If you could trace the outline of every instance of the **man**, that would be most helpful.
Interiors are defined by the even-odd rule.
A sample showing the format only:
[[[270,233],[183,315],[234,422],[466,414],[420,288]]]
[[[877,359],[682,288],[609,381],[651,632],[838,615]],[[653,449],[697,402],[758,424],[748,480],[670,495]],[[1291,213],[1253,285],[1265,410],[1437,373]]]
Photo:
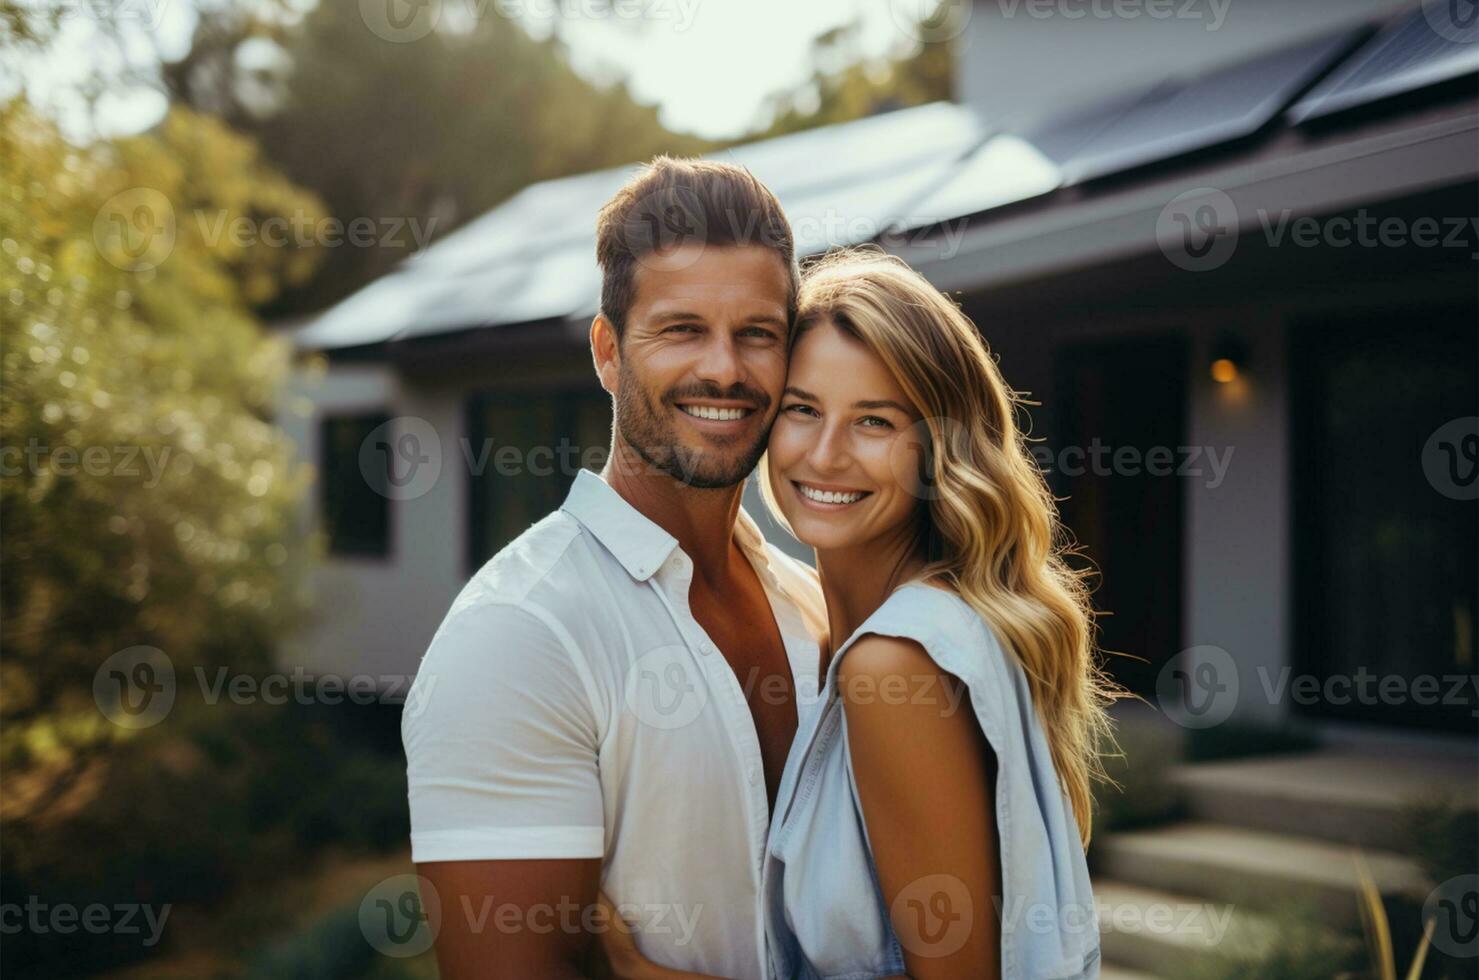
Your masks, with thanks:
[[[796,692],[813,693],[825,614],[814,572],[767,545],[740,503],[744,481],[759,460],[781,399],[799,280],[790,228],[775,197],[745,170],[719,163],[659,158],[618,192],[598,218],[597,256],[603,275],[601,309],[589,332],[595,368],[615,407],[611,458],[600,476],[582,470],[561,509],[533,526],[483,567],[456,600],[420,666],[422,710],[405,721],[414,862],[439,899],[438,958],[443,978],[584,976],[602,924],[592,913],[599,889],[637,922],[639,947],[649,959],[675,968],[727,977],[762,977],[765,959],[757,893],[770,812],[796,724]]]

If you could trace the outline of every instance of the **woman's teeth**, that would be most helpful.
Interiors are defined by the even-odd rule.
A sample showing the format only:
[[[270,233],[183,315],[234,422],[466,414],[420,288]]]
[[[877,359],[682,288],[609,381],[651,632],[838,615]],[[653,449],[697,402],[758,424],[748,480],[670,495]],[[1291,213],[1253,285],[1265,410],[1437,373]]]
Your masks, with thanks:
[[[838,492],[817,490],[798,483],[797,486],[802,495],[812,500],[823,503],[840,504],[854,503],[866,496],[865,492]]]
[[[752,410],[743,408],[721,408],[693,405],[680,405],[679,408],[685,413],[698,418],[708,420],[725,421],[738,420],[748,414]]]

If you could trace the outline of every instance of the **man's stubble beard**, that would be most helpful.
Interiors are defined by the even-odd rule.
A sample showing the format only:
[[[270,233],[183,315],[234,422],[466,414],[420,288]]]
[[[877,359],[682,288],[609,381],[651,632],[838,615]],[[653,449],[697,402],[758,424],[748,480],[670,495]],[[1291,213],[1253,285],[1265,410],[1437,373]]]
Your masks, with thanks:
[[[679,445],[675,426],[667,419],[660,404],[654,404],[645,388],[640,384],[623,359],[619,369],[619,389],[617,397],[616,421],[621,437],[645,463],[681,483],[699,489],[725,489],[741,483],[753,472],[765,450],[769,434],[768,429],[760,433],[754,444],[735,456],[721,452],[696,450]],[[769,402],[762,395],[755,411],[764,412]],[[727,397],[714,390],[707,397]]]

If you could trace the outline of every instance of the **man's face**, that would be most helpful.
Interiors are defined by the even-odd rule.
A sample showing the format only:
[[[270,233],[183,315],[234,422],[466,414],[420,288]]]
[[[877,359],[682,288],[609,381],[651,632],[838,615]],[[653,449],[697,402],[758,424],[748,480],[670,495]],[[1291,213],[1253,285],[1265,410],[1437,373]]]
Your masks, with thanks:
[[[726,488],[744,481],[763,453],[785,380],[789,275],[780,255],[763,246],[719,246],[691,244],[639,264],[635,276],[635,294],[620,346],[616,422],[623,439],[647,462],[684,483],[699,488]]]

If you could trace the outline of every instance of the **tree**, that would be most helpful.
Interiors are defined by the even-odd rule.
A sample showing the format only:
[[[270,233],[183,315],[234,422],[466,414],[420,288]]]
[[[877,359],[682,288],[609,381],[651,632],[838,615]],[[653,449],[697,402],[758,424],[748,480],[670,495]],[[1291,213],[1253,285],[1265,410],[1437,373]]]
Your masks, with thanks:
[[[312,273],[320,250],[268,234],[273,216],[317,220],[324,205],[267,167],[253,144],[215,120],[175,108],[156,132],[77,148],[18,98],[0,106],[0,303],[0,427],[4,433],[0,503],[0,599],[5,611],[0,681],[0,762],[7,774],[7,820],[26,819],[59,798],[98,750],[128,731],[109,720],[95,699],[99,668],[114,652],[144,645],[162,650],[179,673],[198,663],[262,664],[278,634],[293,622],[295,579],[303,537],[294,524],[303,481],[284,437],[271,423],[277,378],[287,363],[285,345],[263,337],[248,308]]]

